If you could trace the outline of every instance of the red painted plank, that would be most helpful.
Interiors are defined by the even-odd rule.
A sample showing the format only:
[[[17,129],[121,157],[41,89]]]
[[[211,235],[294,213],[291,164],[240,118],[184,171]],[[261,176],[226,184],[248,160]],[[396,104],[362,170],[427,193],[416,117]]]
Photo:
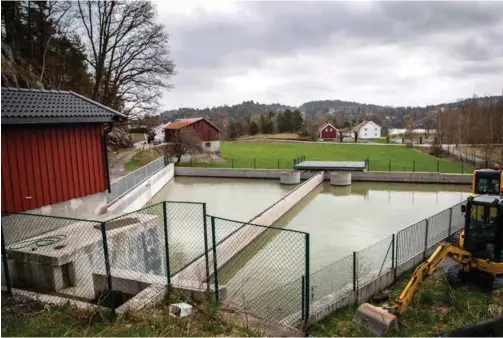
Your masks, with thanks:
[[[14,186],[12,184],[11,161],[9,155],[9,145],[10,141],[8,137],[10,133],[6,131],[2,131],[2,164],[1,168],[2,172],[2,213],[7,212],[14,212],[18,210],[16,207],[15,199],[17,195],[14,190]]]
[[[86,144],[87,154],[89,161],[89,180],[90,178],[89,184],[91,192],[91,194],[97,193],[96,188],[95,163],[95,159],[93,155],[92,144],[92,125],[87,125],[85,128],[86,140]]]
[[[75,127],[72,127],[69,131],[69,143],[71,152],[70,153],[70,160],[72,163],[72,183],[74,187],[74,198],[80,197],[80,187],[79,174],[78,157],[76,144]]]
[[[55,135],[57,142],[57,149],[59,169],[60,176],[58,182],[61,186],[62,196],[62,201],[67,201],[71,199],[69,192],[67,172],[67,160],[64,149],[65,148],[64,144],[66,140],[64,138],[64,131],[62,127],[55,127]]]
[[[85,126],[81,126],[78,131],[79,139],[81,146],[81,150],[80,154],[82,159],[82,167],[83,177],[84,189],[83,191],[84,195],[88,195],[90,193],[89,180],[89,161],[87,155],[85,139]]]
[[[47,160],[45,150],[45,141],[44,133],[43,129],[37,128],[35,132],[36,140],[38,149],[39,159],[40,176],[41,188],[41,193],[39,202],[42,205],[48,204],[50,200],[50,184],[51,186],[47,165]]]
[[[51,135],[51,127],[44,130],[43,140],[45,152],[45,156],[47,165],[47,169],[49,178],[49,194],[45,195],[47,199],[45,204],[54,204],[58,200],[57,193],[57,189],[55,179],[56,181],[54,166],[54,158],[52,154]]]
[[[27,175],[25,157],[24,155],[25,149],[23,146],[23,137],[22,133],[18,131],[19,132],[12,133],[11,136],[13,139],[15,147],[15,150],[13,154],[15,166],[15,170],[19,173],[17,183],[20,189],[20,194],[19,198],[21,202],[22,207],[22,211],[30,209],[30,202],[26,198],[29,194],[29,188],[27,180]]]
[[[34,149],[33,149],[30,141],[31,137],[30,129],[23,129],[21,132],[22,138],[22,142],[24,151],[24,155],[26,172],[26,180],[28,188],[28,193],[26,197],[29,205],[29,209],[33,209],[37,207],[36,198],[36,186],[34,174],[33,155]]]
[[[32,172],[34,180],[35,186],[35,192],[32,196],[32,201],[35,208],[39,208],[39,207],[43,206],[43,194],[42,179],[40,163],[40,155],[37,142],[37,134],[38,128],[33,128],[29,133],[29,141],[31,146],[33,158],[32,159],[32,168],[33,168]]]
[[[54,177],[54,181],[51,182],[55,185],[56,195],[56,203],[64,200],[64,196],[62,187],[61,176],[62,178],[61,169],[61,160],[59,155],[58,142],[57,131],[57,127],[53,127],[50,131],[50,136],[51,152],[53,164]]]
[[[93,131],[93,147],[96,159],[96,178],[97,188],[99,192],[105,191],[105,167],[103,163],[104,159],[103,158],[103,147],[101,141],[101,125],[96,125]]]
[[[70,140],[70,127],[68,127],[63,129],[64,151],[65,161],[67,165],[66,170],[67,181],[68,187],[69,199],[75,198],[75,190],[73,181],[73,164],[71,155]]]
[[[106,164],[104,156],[107,156],[107,152],[104,149],[103,139],[104,129],[103,125],[100,125],[97,129],[97,139],[98,145],[97,147],[99,159],[99,165],[100,163],[99,171],[101,179],[100,180],[100,191],[105,191],[107,188],[107,181],[105,165]]]
[[[85,183],[83,158],[82,147],[80,132],[80,127],[76,127],[73,132],[74,132],[75,136],[76,156],[78,167],[78,171],[79,189],[78,197],[81,197],[86,195],[86,188]]]

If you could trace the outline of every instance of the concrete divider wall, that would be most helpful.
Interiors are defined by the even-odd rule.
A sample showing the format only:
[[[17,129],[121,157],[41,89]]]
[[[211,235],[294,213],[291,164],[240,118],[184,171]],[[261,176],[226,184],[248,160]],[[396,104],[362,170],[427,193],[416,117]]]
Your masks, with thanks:
[[[251,219],[248,223],[269,226],[275,222],[320,184],[324,178],[323,171],[319,173],[290,192],[285,196],[265,210]],[[216,247],[218,260],[217,261],[218,269],[224,265],[233,257],[245,248],[255,239],[267,229],[266,227],[252,226],[243,226]],[[174,285],[197,275],[199,271],[204,271],[204,257],[201,257],[172,277],[172,281]],[[211,274],[215,271],[212,263],[209,268]]]
[[[254,224],[271,226],[275,222],[294,206],[315,188],[324,181],[324,172],[319,172],[318,174],[310,178],[310,179],[291,191],[284,197],[262,212],[251,219],[248,223]]]
[[[472,184],[472,174],[449,174],[425,172],[383,172],[371,171],[369,172],[351,172],[353,181],[384,182],[420,183],[453,184]],[[223,177],[228,178],[251,178],[274,179],[279,179],[281,170],[271,169],[241,169],[219,168],[203,168],[181,167],[175,167],[175,176]],[[301,173],[301,179],[307,179],[315,175],[316,172],[305,171]],[[330,172],[325,172],[325,180],[330,180]]]
[[[156,194],[173,178],[175,173],[174,164],[171,163],[140,184],[135,188],[120,198],[108,207],[107,213],[118,212],[132,212],[141,208],[147,204],[152,198]]]

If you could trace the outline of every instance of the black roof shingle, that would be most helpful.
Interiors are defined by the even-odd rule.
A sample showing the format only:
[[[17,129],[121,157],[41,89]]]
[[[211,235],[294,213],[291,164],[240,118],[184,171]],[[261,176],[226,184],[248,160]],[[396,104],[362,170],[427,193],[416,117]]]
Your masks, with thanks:
[[[127,118],[126,116],[116,111],[90,99],[70,91],[64,91],[14,88],[1,87],[1,124],[8,124],[58,123],[97,123],[118,122]]]

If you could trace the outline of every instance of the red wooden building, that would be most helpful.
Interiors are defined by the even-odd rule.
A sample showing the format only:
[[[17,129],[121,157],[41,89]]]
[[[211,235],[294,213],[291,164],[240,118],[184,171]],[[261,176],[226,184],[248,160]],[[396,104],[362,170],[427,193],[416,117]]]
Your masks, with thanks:
[[[180,134],[186,131],[187,137],[194,137],[201,141],[201,146],[203,150],[210,152],[220,152],[220,140],[221,130],[205,118],[192,118],[190,119],[180,119],[168,124],[165,128],[165,142],[175,142],[180,140]]]
[[[333,126],[333,125],[329,123],[325,123],[322,127],[318,129],[318,135],[320,140],[335,140],[337,137],[338,129]]]
[[[111,123],[124,120],[125,116],[105,106],[72,92],[9,88],[1,88],[1,104],[2,188],[2,213],[19,212],[38,208],[106,191],[109,187],[108,165],[106,149],[106,134]]]

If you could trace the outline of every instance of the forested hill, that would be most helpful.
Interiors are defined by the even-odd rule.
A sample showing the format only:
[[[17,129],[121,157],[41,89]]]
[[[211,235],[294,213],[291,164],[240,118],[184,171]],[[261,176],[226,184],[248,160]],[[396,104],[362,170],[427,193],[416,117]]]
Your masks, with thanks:
[[[294,111],[295,107],[284,105],[278,103],[268,104],[263,104],[252,101],[245,101],[239,104],[230,106],[226,105],[222,106],[218,106],[211,108],[200,109],[190,108],[181,108],[179,109],[166,111],[162,114],[165,121],[181,118],[202,117],[213,119],[217,118],[217,115],[224,115],[228,118],[241,120],[241,119],[251,118],[271,112],[275,113],[281,111],[289,109]]]
[[[420,125],[426,120],[434,119],[438,111],[443,108],[458,108],[462,107],[465,101],[474,99],[466,99],[468,100],[420,107],[400,107],[384,106],[337,100],[323,100],[306,102],[298,107],[294,107],[277,103],[269,104],[263,104],[252,101],[246,101],[240,104],[229,106],[219,106],[205,109],[183,108],[163,112],[162,118],[166,121],[170,121],[177,118],[206,117],[213,120],[230,120],[239,121],[251,118],[257,118],[261,115],[271,112],[275,113],[287,109],[293,110],[297,109],[304,113],[305,117],[312,119],[325,118],[336,118],[341,122],[350,120],[372,118],[379,120],[388,128],[403,127],[408,118],[412,118]],[[503,96],[488,96],[475,98],[477,104],[483,106],[491,104],[502,98]]]

